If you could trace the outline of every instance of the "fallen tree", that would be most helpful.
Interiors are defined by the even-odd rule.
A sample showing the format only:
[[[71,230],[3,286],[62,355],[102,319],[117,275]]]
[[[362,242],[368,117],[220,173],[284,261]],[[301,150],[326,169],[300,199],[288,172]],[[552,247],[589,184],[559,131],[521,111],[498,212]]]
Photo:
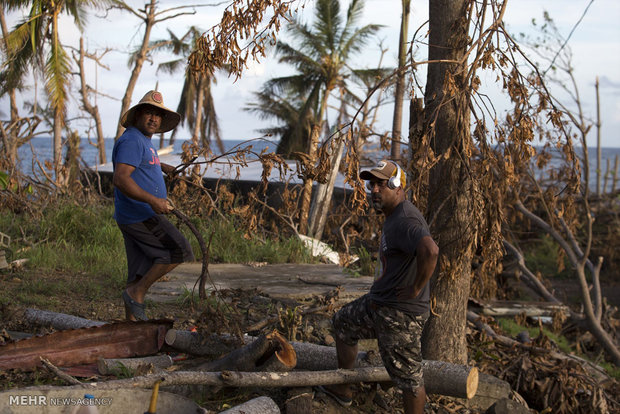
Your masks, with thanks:
[[[141,388],[151,388],[155,382],[163,379],[162,387],[177,385],[196,385],[238,387],[300,387],[366,382],[387,382],[391,380],[384,367],[365,367],[351,370],[303,371],[277,372],[241,372],[225,371],[217,372],[183,371],[157,373],[133,378],[77,385],[66,387],[70,389],[79,388],[91,390],[101,390]],[[462,387],[450,387],[443,383],[425,383],[427,394],[438,394],[461,398],[469,398],[475,394],[478,381],[478,370],[472,366],[469,377],[469,389]],[[42,390],[46,387],[37,387]]]

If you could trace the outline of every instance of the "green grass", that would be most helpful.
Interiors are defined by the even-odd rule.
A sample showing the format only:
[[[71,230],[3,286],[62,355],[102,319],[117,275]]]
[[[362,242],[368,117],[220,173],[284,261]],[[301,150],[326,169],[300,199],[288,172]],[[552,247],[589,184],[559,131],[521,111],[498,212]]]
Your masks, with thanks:
[[[83,205],[77,205],[69,201],[59,201],[44,209],[39,217],[9,212],[0,215],[0,229],[12,238],[11,248],[6,249],[7,259],[27,258],[29,267],[76,274],[85,273],[101,278],[101,285],[92,292],[94,299],[98,295],[97,290],[109,285],[118,288],[123,285],[126,275],[126,260],[123,238],[113,218],[113,207],[111,203]],[[257,262],[280,263],[308,263],[316,261],[296,237],[263,240],[258,237],[246,238],[244,228],[232,218],[227,221],[216,216],[202,219],[191,218],[208,245],[212,234],[209,255],[210,263],[238,263]],[[171,216],[171,220],[176,224],[191,242],[197,261],[201,260],[201,251],[196,238],[187,226]],[[27,287],[29,291],[41,291],[49,289],[55,292],[66,287],[40,286],[32,280]],[[93,288],[77,282],[74,287],[88,289]]]
[[[556,242],[548,234],[543,234],[539,240],[530,244],[525,251],[524,256],[527,267],[534,273],[539,272],[545,277],[555,277],[568,278],[573,277],[570,264],[568,260],[560,255],[560,248]],[[560,262],[565,268],[558,272]]]

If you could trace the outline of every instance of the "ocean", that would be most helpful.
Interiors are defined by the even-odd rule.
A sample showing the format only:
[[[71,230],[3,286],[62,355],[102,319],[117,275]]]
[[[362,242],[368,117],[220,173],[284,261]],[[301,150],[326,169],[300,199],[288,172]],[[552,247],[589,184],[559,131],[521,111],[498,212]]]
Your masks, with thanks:
[[[48,137],[35,137],[29,143],[19,148],[18,153],[20,160],[20,169],[27,174],[32,174],[32,169],[33,151],[39,161],[42,163],[46,160],[52,160],[53,156],[52,143],[52,139]],[[246,142],[238,140],[223,140],[225,151],[228,151],[238,145],[252,145],[254,150],[259,152],[266,148],[269,151],[275,151],[278,142],[265,140],[255,140],[250,142]],[[81,145],[81,156],[84,164],[91,166],[98,164],[98,155],[97,148],[87,139],[83,138]],[[607,170],[608,163],[612,174],[616,157],[620,159],[620,148],[606,147],[602,149],[601,171],[603,175]],[[591,191],[596,191],[596,166],[597,152],[595,147],[589,147],[588,152],[590,163],[590,185]],[[105,140],[107,161],[111,163],[111,158],[114,140],[110,138]],[[186,140],[176,140],[173,147],[174,153],[181,153],[183,144]],[[606,190],[610,192],[611,186],[611,177],[609,177]],[[578,156],[582,156],[581,148],[576,148]],[[601,177],[601,187],[604,183],[603,177]],[[616,189],[620,188],[620,183],[617,183]],[[158,139],[154,145],[159,145]],[[38,167],[34,167],[36,172]]]

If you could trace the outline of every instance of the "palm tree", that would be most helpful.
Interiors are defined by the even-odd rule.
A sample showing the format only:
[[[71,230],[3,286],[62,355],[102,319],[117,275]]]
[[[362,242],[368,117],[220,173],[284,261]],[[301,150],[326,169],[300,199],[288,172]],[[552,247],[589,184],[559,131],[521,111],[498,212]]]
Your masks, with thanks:
[[[306,112],[306,118],[302,120],[299,115],[304,104],[302,97],[297,94],[282,92],[285,96],[280,96],[280,94],[271,90],[263,88],[263,90],[254,93],[255,100],[247,105],[243,110],[257,114],[260,119],[272,119],[276,120],[278,124],[267,128],[259,129],[258,132],[267,135],[280,137],[276,152],[289,155],[295,152],[303,152],[308,150],[302,141],[293,139],[295,133],[298,129],[302,137],[310,136],[312,125],[316,123],[312,112]]]
[[[210,84],[215,83],[215,79],[206,74],[192,71],[190,67],[185,67],[185,78],[177,111],[181,116],[181,124],[187,121],[189,127],[192,131],[192,141],[198,145],[199,140],[204,148],[210,148],[213,139],[217,145],[220,152],[224,152],[224,147],[221,137]],[[169,30],[170,40],[161,43],[160,49],[168,50],[180,58],[160,64],[158,69],[172,74],[180,68],[186,66],[188,56],[195,47],[196,40],[202,35],[202,31],[192,25],[185,35],[179,38]],[[173,143],[176,129],[171,137],[170,143]]]
[[[299,119],[311,119],[321,128],[326,117],[327,101],[332,91],[343,86],[351,71],[347,64],[353,56],[361,51],[368,39],[378,31],[381,26],[373,24],[359,28],[355,27],[363,12],[364,0],[353,0],[349,6],[344,20],[340,13],[340,4],[338,0],[318,0],[315,12],[315,21],[311,27],[296,21],[289,25],[288,30],[295,42],[295,46],[282,42],[277,43],[276,52],[280,57],[279,62],[293,65],[298,72],[291,76],[275,78],[266,83],[264,91],[277,96],[281,94],[302,96],[303,100],[299,110]],[[309,140],[308,127],[303,123],[297,123],[292,133],[281,138],[287,140],[281,144],[280,148],[303,148],[307,153]]]
[[[59,24],[58,20],[61,13],[66,13],[73,17],[74,22],[82,32],[86,21],[86,7],[100,7],[108,4],[109,0],[37,0],[29,1],[7,0],[0,0],[1,4],[9,11],[30,7],[29,16],[19,23],[6,37],[7,53],[7,61],[0,76],[0,93],[4,93],[12,88],[18,87],[27,73],[24,68],[32,67],[42,71],[46,80],[45,89],[54,114],[53,126],[54,130],[54,145],[53,149],[56,178],[60,170],[62,143],[62,132],[68,95],[68,87],[71,75],[71,63],[68,55],[60,42],[59,35]]]

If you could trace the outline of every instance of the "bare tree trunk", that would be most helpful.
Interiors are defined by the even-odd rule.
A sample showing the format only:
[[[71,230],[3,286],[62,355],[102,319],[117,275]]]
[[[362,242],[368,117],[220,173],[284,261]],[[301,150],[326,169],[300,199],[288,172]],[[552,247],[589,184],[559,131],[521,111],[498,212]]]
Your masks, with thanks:
[[[299,224],[299,234],[307,234],[308,230],[308,218],[312,196],[313,179],[309,178],[304,180],[304,185],[302,203],[300,211]],[[320,126],[312,126],[310,147],[308,155],[311,164],[314,165],[319,138]]]
[[[84,67],[84,62],[85,52],[83,43],[83,36],[80,39],[80,52],[78,61],[80,80],[80,90],[82,97],[82,103],[84,110],[92,116],[95,122],[97,138],[97,145],[99,157],[99,163],[104,165],[107,161],[106,151],[101,119],[98,107],[91,104],[88,98],[88,86],[86,82],[86,73]]]
[[[596,122],[597,134],[597,158],[596,181],[596,192],[599,197],[601,194],[601,144],[601,132],[600,109],[599,84],[599,80],[597,75],[595,83],[596,101],[597,118]],[[604,187],[603,190],[604,193]]]
[[[150,0],[149,4],[145,4],[145,15],[143,19],[145,24],[145,30],[141,47],[135,62],[124,96],[122,100],[122,104],[119,116],[119,122],[117,126],[117,130],[115,135],[115,139],[119,138],[125,129],[120,124],[120,120],[124,113],[129,109],[134,89],[137,83],[141,70],[146,58],[149,47],[150,35],[155,22],[155,18],[156,0]]]
[[[410,12],[410,0],[402,0],[402,9],[401,24],[399,40],[398,71],[395,95],[395,102],[393,118],[391,154],[392,159],[398,162],[401,158],[400,143],[402,139],[402,122],[403,104],[405,85],[405,71],[407,47],[408,27]]]
[[[317,189],[314,195],[314,201],[310,212],[309,227],[308,234],[315,239],[321,239],[331,204],[332,196],[335,183],[341,162],[347,136],[343,134],[339,133],[333,145],[333,151],[331,155],[331,171],[328,177],[328,182],[324,184],[318,184]]]
[[[196,104],[194,126],[192,136],[192,142],[198,145],[201,132],[203,114],[204,95],[204,91],[205,75],[199,72],[197,82],[197,91],[198,95]],[[209,144],[205,136],[202,142],[203,148],[208,148]]]
[[[473,212],[474,184],[469,174],[470,157],[463,150],[472,147],[470,132],[470,119],[467,86],[463,84],[467,61],[460,64],[446,63],[429,63],[425,96],[426,120],[428,126],[435,126],[430,131],[432,149],[437,156],[446,155],[430,170],[427,214],[433,219],[429,221],[432,234],[440,249],[439,265],[431,286],[432,312],[425,329],[422,343],[424,358],[464,364],[467,360],[466,335],[466,312],[470,287],[471,267],[476,233]],[[468,11],[469,1],[431,0],[429,4],[429,61],[446,59],[459,62],[463,58],[468,42]],[[448,90],[448,84],[456,85],[454,89]]]

